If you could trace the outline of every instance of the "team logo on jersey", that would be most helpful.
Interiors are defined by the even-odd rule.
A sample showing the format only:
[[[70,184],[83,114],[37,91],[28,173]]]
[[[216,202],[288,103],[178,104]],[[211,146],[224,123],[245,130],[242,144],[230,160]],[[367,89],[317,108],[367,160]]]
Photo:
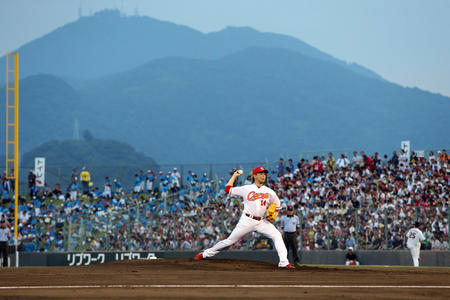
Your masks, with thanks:
[[[269,193],[257,193],[253,191],[248,194],[247,199],[250,201],[254,201],[260,199],[268,199],[269,197]]]

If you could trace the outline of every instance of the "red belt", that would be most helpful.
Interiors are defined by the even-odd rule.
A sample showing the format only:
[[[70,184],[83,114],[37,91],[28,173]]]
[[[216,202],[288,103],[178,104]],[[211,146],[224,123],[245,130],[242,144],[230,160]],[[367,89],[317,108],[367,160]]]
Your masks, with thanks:
[[[246,216],[258,221],[262,220],[262,217],[256,217],[251,215],[247,213],[245,213]]]

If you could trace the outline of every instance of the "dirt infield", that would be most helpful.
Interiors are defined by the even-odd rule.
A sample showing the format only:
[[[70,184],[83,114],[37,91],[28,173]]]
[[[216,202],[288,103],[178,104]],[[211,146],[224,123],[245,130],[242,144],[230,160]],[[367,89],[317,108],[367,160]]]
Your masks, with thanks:
[[[37,298],[53,297],[58,298],[183,298],[268,298],[277,299],[281,298],[350,299],[448,299],[450,294],[450,268],[367,267],[319,267],[303,266],[293,270],[279,269],[272,263],[229,260],[205,260],[196,262],[191,259],[159,259],[153,260],[124,261],[79,267],[29,267],[0,269],[0,298],[28,297]]]

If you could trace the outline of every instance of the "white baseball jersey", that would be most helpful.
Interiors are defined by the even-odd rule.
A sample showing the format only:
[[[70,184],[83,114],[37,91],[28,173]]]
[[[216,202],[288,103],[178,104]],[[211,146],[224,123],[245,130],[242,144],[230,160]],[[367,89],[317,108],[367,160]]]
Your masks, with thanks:
[[[416,247],[420,246],[420,242],[425,240],[425,239],[422,232],[417,228],[413,228],[408,231],[406,237],[407,235],[408,240],[407,241],[407,246],[410,247]]]
[[[272,203],[276,204],[278,210],[282,207],[279,199],[275,192],[271,189],[266,186],[259,187],[255,184],[254,184],[231,188],[229,192],[231,196],[241,196],[244,201],[244,213],[246,213],[256,217],[263,217],[265,213],[267,206]]]

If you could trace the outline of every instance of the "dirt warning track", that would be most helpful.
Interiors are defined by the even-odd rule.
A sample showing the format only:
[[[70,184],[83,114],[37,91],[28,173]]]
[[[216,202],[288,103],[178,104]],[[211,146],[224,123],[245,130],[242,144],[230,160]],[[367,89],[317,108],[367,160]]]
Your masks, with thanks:
[[[419,299],[447,299],[450,292],[450,268],[367,267],[349,267],[303,266],[293,270],[280,269],[273,263],[232,260],[213,260],[193,261],[193,259],[158,259],[150,260],[124,261],[77,267],[28,267],[0,269],[0,297],[8,297],[107,298],[238,298],[304,298],[327,299],[331,297],[338,299]]]

